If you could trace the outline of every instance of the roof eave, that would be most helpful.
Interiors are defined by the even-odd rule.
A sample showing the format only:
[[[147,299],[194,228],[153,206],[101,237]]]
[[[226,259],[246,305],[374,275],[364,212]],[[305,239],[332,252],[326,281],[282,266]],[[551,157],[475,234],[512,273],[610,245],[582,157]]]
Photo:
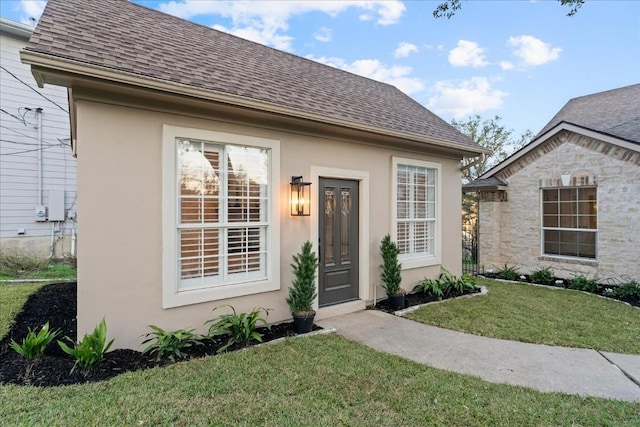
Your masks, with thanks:
[[[462,186],[462,191],[465,193],[473,192],[488,191],[503,191],[507,190],[507,186],[505,185],[482,186],[475,186],[470,184],[466,184]]]
[[[0,18],[0,31],[4,32],[20,38],[24,40],[28,40],[33,32],[34,28],[28,25],[20,23],[4,18]]]
[[[58,81],[52,83],[50,76],[58,73],[89,77],[166,92],[269,112],[342,127],[433,145],[446,148],[459,150],[464,157],[475,157],[490,151],[480,147],[474,147],[435,138],[370,126],[293,109],[254,99],[203,89],[168,81],[126,72],[95,66],[81,62],[23,49],[20,53],[21,61],[32,66],[32,74],[41,88],[45,83],[61,84]],[[69,81],[65,85],[70,85]]]
[[[607,134],[566,122],[561,122],[542,134],[501,162],[483,174],[477,179],[485,179],[494,176],[501,171],[511,165],[549,139],[563,131],[568,131],[586,136],[591,138],[596,139],[634,151],[640,151],[640,145],[629,141],[611,136]]]

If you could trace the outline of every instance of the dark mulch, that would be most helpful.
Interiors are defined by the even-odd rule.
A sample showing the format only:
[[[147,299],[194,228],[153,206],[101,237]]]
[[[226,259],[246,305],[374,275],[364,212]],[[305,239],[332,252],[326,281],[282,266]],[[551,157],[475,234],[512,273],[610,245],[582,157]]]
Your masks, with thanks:
[[[409,293],[405,295],[405,308],[428,303],[431,302],[438,301],[438,298],[420,291],[421,292]],[[378,302],[378,303],[372,308],[390,313],[397,311],[390,308],[390,303],[389,299],[385,299]],[[453,298],[465,295],[479,293],[481,288],[477,287],[473,290],[466,293],[457,293],[448,295],[446,298],[441,298],[444,300]]]
[[[43,357],[35,361],[28,361],[8,346],[12,339],[21,343],[29,328],[38,329],[49,320],[50,330],[61,329],[61,337],[67,336],[75,339],[77,330],[76,319],[77,288],[75,283],[48,284],[29,297],[22,310],[16,317],[15,322],[8,334],[0,342],[0,383],[40,386],[56,386],[103,381],[122,373],[171,364],[169,360],[157,361],[155,357],[131,350],[121,349],[108,352],[99,366],[87,372],[75,371],[70,373],[75,361],[73,357],[63,352],[55,341],[48,346]],[[204,344],[185,349],[189,359],[214,355],[226,342],[226,338],[218,338],[210,340],[206,340]],[[294,335],[292,322],[272,325],[271,329],[260,328],[259,332],[263,334],[263,342]],[[244,347],[235,344],[226,351],[235,351]],[[314,330],[322,329],[314,324]]]

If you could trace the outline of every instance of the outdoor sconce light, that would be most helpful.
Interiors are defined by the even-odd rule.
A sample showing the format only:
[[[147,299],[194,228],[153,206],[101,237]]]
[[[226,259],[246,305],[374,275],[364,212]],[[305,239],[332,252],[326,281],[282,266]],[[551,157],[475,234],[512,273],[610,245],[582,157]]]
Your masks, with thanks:
[[[290,196],[291,204],[291,216],[310,216],[310,190],[311,182],[304,182],[302,176],[292,176],[291,183],[291,192]]]

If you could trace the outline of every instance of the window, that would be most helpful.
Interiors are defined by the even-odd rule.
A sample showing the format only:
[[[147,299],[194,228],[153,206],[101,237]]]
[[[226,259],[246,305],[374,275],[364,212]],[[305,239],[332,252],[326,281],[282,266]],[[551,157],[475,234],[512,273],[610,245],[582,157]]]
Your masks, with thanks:
[[[163,306],[168,307],[279,289],[279,282],[275,260],[277,252],[278,204],[277,192],[271,181],[276,166],[279,145],[277,141],[231,134],[165,126],[163,154],[164,180],[163,184],[164,196],[164,280]]]
[[[576,188],[558,188],[542,190],[542,245],[544,254],[562,256],[595,259],[597,254],[597,192],[595,187],[580,187]]]
[[[394,237],[400,251],[400,259],[404,268],[412,268],[431,265],[440,264],[440,223],[439,219],[440,201],[440,186],[439,182],[440,164],[410,159],[393,158],[393,186],[394,196],[393,225]]]

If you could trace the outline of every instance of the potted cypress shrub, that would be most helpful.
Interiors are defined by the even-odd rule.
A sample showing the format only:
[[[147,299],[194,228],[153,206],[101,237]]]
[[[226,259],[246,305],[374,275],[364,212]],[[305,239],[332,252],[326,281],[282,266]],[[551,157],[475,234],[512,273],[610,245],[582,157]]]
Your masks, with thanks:
[[[293,256],[293,262],[291,265],[295,277],[289,290],[289,295],[286,301],[292,311],[294,332],[298,334],[310,332],[312,330],[314,318],[316,313],[313,309],[313,303],[317,294],[316,289],[315,278],[316,270],[318,266],[318,259],[316,255],[312,250],[312,245],[310,241],[307,241],[303,244],[301,252]]]
[[[382,260],[381,269],[381,279],[383,283],[383,287],[386,291],[390,304],[392,310],[400,310],[405,308],[405,290],[400,287],[401,279],[401,265],[398,260],[399,250],[395,242],[391,241],[390,235],[388,233],[382,240],[380,248]]]

